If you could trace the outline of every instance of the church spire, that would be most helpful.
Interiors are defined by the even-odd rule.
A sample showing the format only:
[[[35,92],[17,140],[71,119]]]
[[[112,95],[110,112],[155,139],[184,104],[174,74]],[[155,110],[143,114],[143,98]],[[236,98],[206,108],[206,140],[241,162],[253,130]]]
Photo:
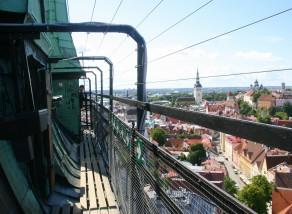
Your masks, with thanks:
[[[196,81],[195,86],[196,87],[202,87],[202,86],[199,80],[199,72],[197,67]]]
[[[199,82],[199,75],[198,68],[197,68],[196,81],[197,82]]]

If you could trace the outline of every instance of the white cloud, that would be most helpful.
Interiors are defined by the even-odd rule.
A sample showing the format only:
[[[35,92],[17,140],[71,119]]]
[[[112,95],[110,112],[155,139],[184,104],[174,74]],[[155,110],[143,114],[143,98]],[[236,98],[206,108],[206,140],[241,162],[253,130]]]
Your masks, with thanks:
[[[261,52],[253,50],[251,51],[240,51],[235,53],[235,57],[239,57],[239,58],[247,60],[253,60],[270,61],[274,61],[279,60],[282,58],[273,55],[271,52]]]
[[[283,41],[285,39],[283,37],[275,36],[265,36],[264,38],[263,36],[263,41],[270,43],[278,43]]]

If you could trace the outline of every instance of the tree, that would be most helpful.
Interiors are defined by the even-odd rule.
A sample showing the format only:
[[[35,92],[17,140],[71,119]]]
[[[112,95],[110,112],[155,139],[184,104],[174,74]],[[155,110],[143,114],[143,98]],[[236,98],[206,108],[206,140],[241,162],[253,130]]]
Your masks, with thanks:
[[[257,212],[260,213],[267,213],[267,204],[271,199],[271,197],[273,186],[271,183],[269,183],[265,176],[261,175],[259,175],[252,178],[252,183],[246,186],[239,192],[238,197],[240,201],[241,201]]]
[[[203,150],[204,151],[200,150],[196,150],[198,151],[194,151],[190,152],[187,158],[188,161],[194,165],[200,165],[202,162],[206,157],[206,152]]]
[[[278,106],[274,106],[269,109],[269,113],[272,117],[273,116],[278,112],[284,112],[283,108]]]
[[[235,195],[236,195],[238,191],[238,187],[236,186],[236,182],[229,177],[227,176],[225,176],[224,179],[224,190],[230,194],[234,196]]]
[[[254,103],[257,103],[258,98],[262,95],[260,92],[261,91],[257,91],[255,92],[254,92],[252,100]]]
[[[287,120],[288,118],[288,114],[285,112],[276,112],[274,116],[279,118],[283,120]]]
[[[239,192],[238,198],[240,201],[244,203],[249,207],[255,211],[260,214],[264,214],[267,213],[267,205],[265,200],[263,200],[264,196],[265,195],[263,190],[259,187],[251,184],[246,186]]]
[[[213,91],[214,92],[204,93],[203,95],[203,99],[209,101],[221,101],[226,100],[226,93],[222,93]]]
[[[204,148],[202,143],[197,143],[199,144],[192,144],[190,147],[190,151],[192,151],[203,150],[204,152]]]
[[[256,90],[253,95],[253,102],[256,103],[257,103],[258,99],[261,95],[270,94],[270,91],[268,89],[264,88],[258,90]]]
[[[239,105],[240,110],[240,114],[245,115],[249,115],[251,113],[252,109],[252,108],[247,102],[243,101],[241,101]]]
[[[194,165],[196,165],[194,164],[200,165],[202,161],[206,158],[206,152],[204,148],[202,143],[198,143],[200,144],[195,144],[191,145],[190,150],[190,151],[187,157],[187,161],[188,161]]]
[[[158,142],[159,146],[163,146],[165,144],[166,140],[166,133],[163,129],[159,128],[154,128],[153,130],[152,128],[151,135],[152,139]]]
[[[263,189],[265,195],[264,198],[265,201],[269,202],[271,199],[272,194],[273,186],[267,179],[266,177],[262,175],[257,175],[259,176],[254,176],[252,179],[252,184],[253,184],[261,188],[262,189]]]
[[[285,103],[284,103],[283,107],[283,111],[286,112],[289,117],[292,117],[292,104],[291,104],[287,102]]]
[[[259,114],[257,116],[257,120],[258,122],[270,124],[271,122],[271,117],[269,115],[265,115],[263,116]]]
[[[187,159],[186,155],[183,153],[181,153],[180,157],[179,155],[179,160],[184,161]]]

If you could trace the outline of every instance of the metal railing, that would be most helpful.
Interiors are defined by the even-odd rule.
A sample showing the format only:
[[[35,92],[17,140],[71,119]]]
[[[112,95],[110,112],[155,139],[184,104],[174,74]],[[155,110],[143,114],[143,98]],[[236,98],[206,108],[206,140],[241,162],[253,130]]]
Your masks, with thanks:
[[[94,129],[97,139],[96,145],[99,146],[100,151],[107,163],[112,185],[122,212],[127,213],[226,213],[254,213],[254,211],[244,205],[236,199],[218,187],[211,183],[199,174],[192,171],[161,148],[153,144],[139,133],[134,127],[130,127],[110,111],[106,108],[97,104],[94,108],[95,114]],[[267,132],[272,132],[274,138],[280,138],[282,142],[291,135],[291,129],[244,121],[218,116],[213,116],[202,113],[160,106],[117,97],[105,96],[103,97],[108,98],[145,110],[170,116],[182,120],[200,125],[205,127],[232,134],[237,134],[241,137],[256,139],[261,139],[246,133],[247,126],[251,129],[256,128],[259,135],[267,128]],[[276,143],[287,150],[291,146]],[[270,145],[271,140],[266,144]],[[254,133],[254,129],[249,131]],[[272,133],[267,133],[270,137]],[[102,137],[98,137],[101,133]]]
[[[263,144],[267,146],[281,149],[292,152],[292,129],[286,127],[267,124],[244,120],[231,118],[222,116],[212,115],[205,113],[193,111],[186,110],[158,105],[148,103],[119,97],[115,97],[104,95],[105,98],[113,99],[114,100],[128,105],[137,107],[139,109],[171,117],[187,122],[194,124],[210,129],[232,135],[236,136],[259,143]]]

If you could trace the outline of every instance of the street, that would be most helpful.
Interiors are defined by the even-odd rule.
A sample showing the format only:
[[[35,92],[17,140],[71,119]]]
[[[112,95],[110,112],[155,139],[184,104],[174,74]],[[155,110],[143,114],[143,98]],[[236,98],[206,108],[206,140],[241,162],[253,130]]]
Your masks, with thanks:
[[[218,161],[218,162],[223,163],[227,171],[228,176],[237,183],[240,189],[246,185],[240,178],[240,173],[238,170],[238,174],[235,174],[233,166],[231,162],[225,159],[226,158],[222,155],[221,154],[217,155],[211,152],[208,153],[210,158],[213,158]]]

